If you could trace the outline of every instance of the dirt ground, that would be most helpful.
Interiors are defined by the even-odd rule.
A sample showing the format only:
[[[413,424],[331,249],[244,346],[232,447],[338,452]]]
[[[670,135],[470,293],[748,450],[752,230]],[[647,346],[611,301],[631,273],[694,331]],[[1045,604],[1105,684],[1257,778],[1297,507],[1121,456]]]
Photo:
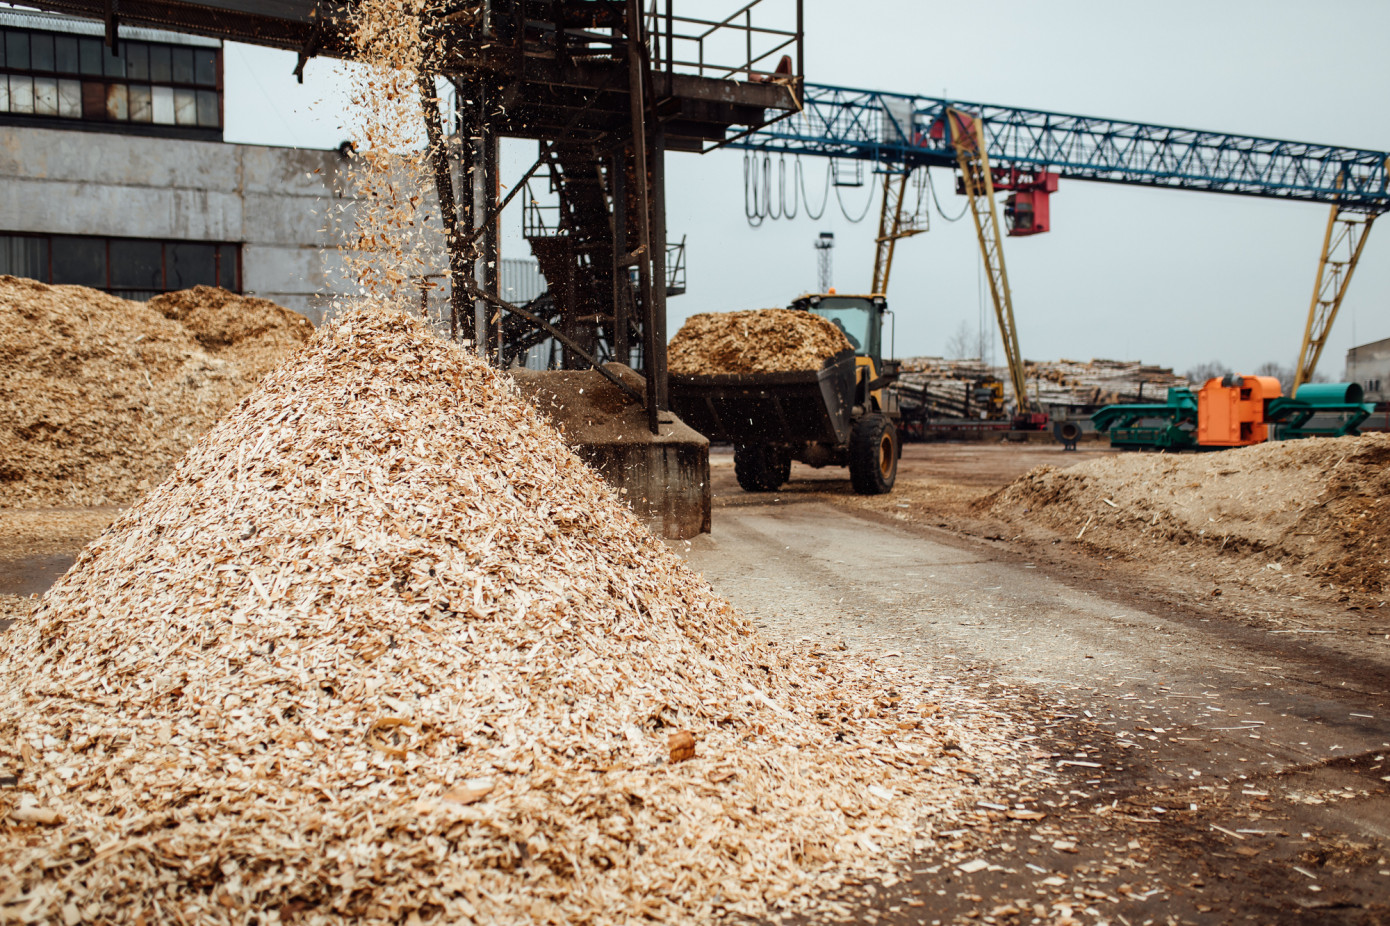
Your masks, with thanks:
[[[776,636],[832,640],[853,650],[894,654],[940,676],[972,680],[991,701],[1045,723],[1035,755],[1071,777],[1068,784],[1034,798],[1045,819],[1021,822],[981,806],[978,824],[917,859],[909,883],[886,891],[870,885],[844,901],[852,919],[892,922],[1105,923],[1390,923],[1390,623],[1339,602],[1241,587],[1213,597],[1210,576],[1187,562],[1154,564],[1110,556],[1052,532],[993,518],[980,501],[1039,464],[1062,466],[1110,452],[1094,444],[1070,454],[1047,445],[908,445],[894,494],[876,498],[854,497],[842,471],[797,467],[783,492],[754,496],[737,489],[728,454],[713,454],[714,533],[691,544],[687,555],[715,586]]]
[[[1049,444],[969,444],[908,445],[894,494],[871,499],[853,495],[843,470],[794,467],[792,483],[776,494],[750,495],[737,488],[729,453],[713,452],[714,533],[678,547],[717,588],[773,635],[897,659],[936,678],[974,687],[982,703],[1028,718],[1039,731],[1031,756],[1060,783],[1010,802],[971,807],[975,819],[919,853],[907,879],[891,887],[862,883],[838,898],[840,916],[848,922],[1049,924],[1390,923],[1390,614],[1380,608],[1223,581],[1219,596],[1207,566],[1132,561],[1100,552],[1057,532],[997,519],[979,501],[1038,465],[1065,466],[1110,452],[1099,444],[1069,454]],[[120,509],[0,511],[0,628],[31,606],[16,594],[40,591]],[[956,773],[970,776],[969,756],[960,756]]]

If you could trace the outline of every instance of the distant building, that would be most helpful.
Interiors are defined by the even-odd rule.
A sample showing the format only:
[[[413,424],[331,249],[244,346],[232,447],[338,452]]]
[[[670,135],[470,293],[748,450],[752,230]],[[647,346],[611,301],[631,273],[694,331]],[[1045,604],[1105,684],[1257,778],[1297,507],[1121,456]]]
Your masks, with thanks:
[[[105,43],[102,23],[45,13],[0,9],[0,273],[28,277],[48,283],[85,285],[135,300],[204,283],[270,299],[320,323],[338,296],[356,290],[346,282],[340,245],[343,223],[351,221],[352,195],[346,157],[339,151],[225,143],[223,139],[225,86],[222,42],[179,33],[121,26],[115,54]],[[534,260],[510,259],[502,261],[502,296],[522,304],[538,296],[547,286]],[[446,329],[447,302],[438,287],[446,264],[440,255],[439,268],[420,281],[432,320]]]
[[[344,161],[337,152],[223,143],[223,49],[219,41],[148,29],[122,27],[116,55],[104,45],[100,23],[40,13],[0,10],[0,271],[56,284],[81,284],[136,299],[201,283],[273,299],[318,322],[341,287],[338,258],[324,216],[342,198]]]
[[[1390,402],[1390,338],[1351,348],[1347,354],[1345,380],[1360,384],[1365,392],[1365,398],[1367,402],[1383,403]]]

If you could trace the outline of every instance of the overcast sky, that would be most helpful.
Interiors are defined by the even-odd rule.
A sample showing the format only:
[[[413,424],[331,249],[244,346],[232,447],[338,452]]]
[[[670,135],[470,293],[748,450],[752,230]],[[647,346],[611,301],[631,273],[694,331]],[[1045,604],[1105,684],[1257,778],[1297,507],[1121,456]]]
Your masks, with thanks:
[[[997,0],[988,4],[806,0],[807,77],[810,81],[1389,151],[1385,105],[1390,86],[1390,58],[1369,45],[1349,52],[1348,35],[1390,35],[1390,4],[1380,0],[1177,0],[1159,5],[1095,0]],[[1138,359],[1179,369],[1216,358],[1243,372],[1269,360],[1292,365],[1300,345],[1328,211],[1319,205],[1063,180],[1052,202],[1052,232],[1005,242],[1023,354],[1032,359]],[[834,284],[842,291],[863,291],[869,285],[878,202],[860,225],[849,222],[833,201],[819,222],[801,218],[749,228],[744,217],[741,151],[668,156],[668,227],[672,238],[688,237],[689,292],[670,301],[672,332],[688,314],[779,305],[816,286],[814,239],[822,230],[836,233]],[[292,78],[293,55],[246,46],[227,47],[227,140],[252,143],[331,147],[343,139],[341,80],[332,61],[312,61],[302,88]],[[897,318],[897,355],[940,354],[963,321],[975,329],[985,299],[973,229],[968,220],[949,224],[933,211],[931,232],[900,244],[888,298]],[[1319,371],[1339,379],[1348,346],[1390,337],[1390,226],[1372,233]],[[535,156],[533,143],[515,142],[504,150],[504,182],[520,174]],[[943,208],[953,217],[962,206],[947,170],[933,172]],[[507,219],[506,256],[528,256],[518,214]],[[803,164],[813,205],[819,205],[825,163],[808,158]],[[842,191],[852,217],[865,208],[871,187]]]

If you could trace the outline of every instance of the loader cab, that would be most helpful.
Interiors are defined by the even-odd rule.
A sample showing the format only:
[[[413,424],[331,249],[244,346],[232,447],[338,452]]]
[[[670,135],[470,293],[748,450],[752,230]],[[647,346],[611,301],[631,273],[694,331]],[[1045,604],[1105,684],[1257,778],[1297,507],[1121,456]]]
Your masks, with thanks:
[[[868,411],[884,413],[895,419],[898,413],[896,394],[884,387],[898,376],[899,364],[894,360],[884,361],[882,337],[887,304],[884,295],[841,295],[831,292],[824,294],[808,294],[793,301],[788,308],[812,312],[832,322],[845,334],[856,354],[857,380],[855,404]]]
[[[790,307],[795,310],[805,310],[829,320],[845,333],[858,356],[872,358],[876,370],[882,367],[882,340],[883,316],[887,309],[886,300],[882,295],[864,296],[832,294],[808,294],[795,300]]]

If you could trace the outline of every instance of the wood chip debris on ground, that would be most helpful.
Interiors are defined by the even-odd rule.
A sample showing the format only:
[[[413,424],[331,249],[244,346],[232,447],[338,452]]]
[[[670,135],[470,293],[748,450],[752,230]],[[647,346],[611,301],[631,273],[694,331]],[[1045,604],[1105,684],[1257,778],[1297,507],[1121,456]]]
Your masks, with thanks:
[[[0,507],[36,507],[126,504],[164,477],[181,455],[282,358],[308,341],[313,325],[302,316],[269,302],[208,287],[161,295],[147,302],[128,301],[87,287],[49,285],[10,276],[0,276]]]
[[[1200,454],[1127,454],[1101,457],[1069,468],[1039,467],[982,502],[991,513],[1017,521],[1038,522],[1102,550],[1141,557],[1153,551],[1184,549],[1198,555],[1255,561],[1254,570],[1275,576],[1307,575],[1341,589],[1381,596],[1390,584],[1390,434],[1370,433],[1356,437],[1300,439]]]
[[[892,663],[773,646],[649,533],[494,368],[405,315],[380,310],[344,317],[273,373],[188,453],[171,475],[89,546],[33,613],[5,633],[0,680],[0,919],[23,922],[573,922],[694,921],[795,911],[853,878],[892,876],[919,840],[951,829],[1002,781],[1017,789],[1028,755],[1008,722],[964,723]]]
[[[749,374],[819,370],[830,358],[852,347],[845,335],[833,322],[807,311],[778,308],[720,313],[704,313],[691,316],[682,326],[668,346],[669,372],[679,375]]]

